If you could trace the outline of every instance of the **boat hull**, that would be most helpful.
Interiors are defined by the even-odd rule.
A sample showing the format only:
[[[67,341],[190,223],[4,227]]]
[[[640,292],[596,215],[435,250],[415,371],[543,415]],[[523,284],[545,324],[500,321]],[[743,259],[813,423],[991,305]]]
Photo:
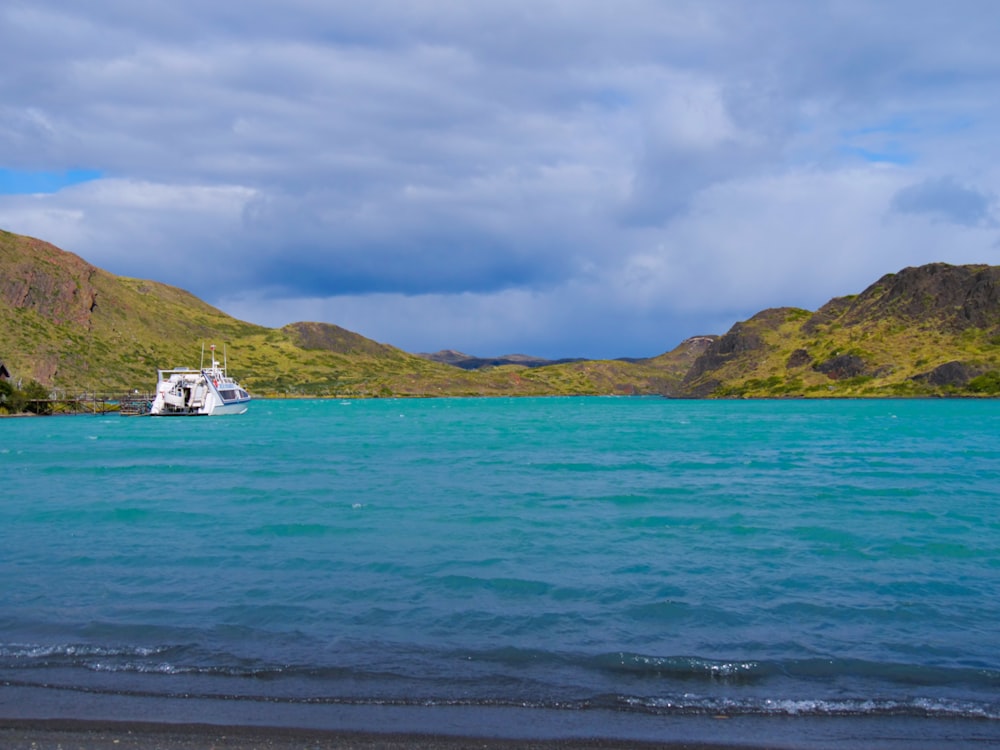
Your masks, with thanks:
[[[240,415],[246,413],[248,410],[250,399],[246,399],[237,403],[232,403],[216,406],[210,410],[202,409],[191,411],[167,410],[150,411],[149,415],[160,417],[193,416],[213,416]]]
[[[210,415],[214,416],[223,415],[237,415],[246,413],[251,399],[247,399],[236,402],[225,403],[220,406],[216,406]]]

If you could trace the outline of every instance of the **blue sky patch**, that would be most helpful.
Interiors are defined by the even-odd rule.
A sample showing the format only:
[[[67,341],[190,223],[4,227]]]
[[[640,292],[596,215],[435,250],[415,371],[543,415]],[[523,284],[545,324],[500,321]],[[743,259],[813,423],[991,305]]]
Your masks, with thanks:
[[[102,172],[95,170],[77,169],[58,172],[29,171],[0,168],[0,194],[12,195],[19,194],[53,193],[72,185],[101,178]]]
[[[903,144],[905,137],[918,135],[922,131],[910,117],[898,116],[860,128],[848,129],[841,132],[844,143],[840,147],[841,152],[871,163],[885,163],[897,165],[909,165],[914,163],[916,159],[912,151]]]
[[[844,152],[860,158],[867,162],[874,163],[886,163],[898,165],[908,165],[913,164],[915,160],[913,156],[892,145],[889,145],[882,149],[870,149],[858,147],[844,147]]]

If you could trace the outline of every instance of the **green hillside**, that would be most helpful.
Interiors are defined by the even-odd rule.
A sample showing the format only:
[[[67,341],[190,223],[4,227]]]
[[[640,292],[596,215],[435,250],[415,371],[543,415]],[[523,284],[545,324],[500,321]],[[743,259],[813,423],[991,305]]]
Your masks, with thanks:
[[[814,313],[793,307],[766,310],[735,326],[705,351],[685,377],[683,392],[692,397],[776,397],[996,395],[1000,390],[1000,267],[932,264],[886,275],[859,295],[834,299]]]
[[[515,366],[469,371],[424,359],[326,323],[296,323],[277,330],[239,321],[182,290],[156,282],[115,276],[43,241],[0,231],[0,360],[18,381],[36,380],[49,388],[68,393],[152,389],[157,368],[199,364],[202,345],[215,344],[227,352],[230,371],[256,395],[381,396],[629,394],[667,393],[677,387],[681,376],[650,363],[582,362],[528,370]]]

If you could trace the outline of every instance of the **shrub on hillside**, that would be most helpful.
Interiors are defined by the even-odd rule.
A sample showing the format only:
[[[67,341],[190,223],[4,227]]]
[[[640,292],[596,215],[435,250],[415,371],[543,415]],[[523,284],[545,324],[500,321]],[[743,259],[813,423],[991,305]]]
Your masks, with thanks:
[[[993,370],[973,378],[968,385],[968,390],[974,393],[987,394],[995,395],[1000,393],[1000,371]]]

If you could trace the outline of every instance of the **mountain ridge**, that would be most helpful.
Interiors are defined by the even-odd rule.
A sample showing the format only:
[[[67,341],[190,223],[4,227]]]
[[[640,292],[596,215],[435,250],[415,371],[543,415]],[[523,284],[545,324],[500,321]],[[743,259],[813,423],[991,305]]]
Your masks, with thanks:
[[[583,358],[563,358],[554,360],[522,354],[507,354],[494,357],[480,357],[466,354],[453,350],[447,349],[432,353],[417,353],[416,356],[433,361],[439,362],[467,370],[476,370],[488,367],[498,367],[508,365],[514,365],[532,368],[586,361],[594,361]]]
[[[153,281],[116,276],[44,241],[0,230],[0,360],[10,372],[58,391],[106,391],[150,387],[157,368],[190,362],[203,342],[228,346],[230,369],[258,396],[325,396],[654,395],[695,398],[1000,395],[1000,267],[981,264],[955,266],[937,262],[884,275],[859,294],[833,298],[814,312],[794,307],[769,308],[733,325],[724,335],[693,335],[662,355],[628,360],[547,360],[520,354],[484,359],[452,350],[418,356],[328,323],[299,322],[273,329],[238,320],[181,289]]]

